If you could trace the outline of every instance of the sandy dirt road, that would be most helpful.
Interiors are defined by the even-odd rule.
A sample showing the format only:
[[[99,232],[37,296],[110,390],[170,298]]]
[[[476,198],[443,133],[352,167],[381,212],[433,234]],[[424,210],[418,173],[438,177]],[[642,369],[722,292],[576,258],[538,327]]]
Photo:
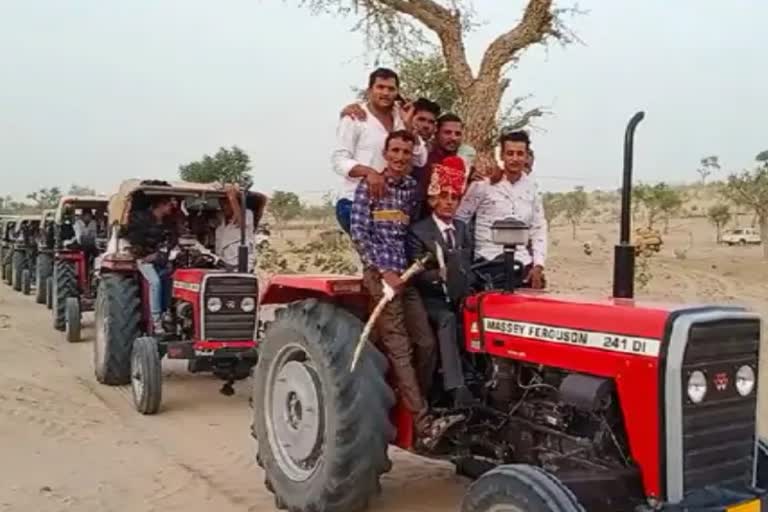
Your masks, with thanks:
[[[249,435],[248,383],[240,383],[233,398],[218,394],[219,381],[205,376],[187,374],[183,368],[165,364],[164,408],[158,416],[144,417],[134,411],[129,388],[111,388],[96,384],[91,365],[92,314],[85,315],[84,342],[68,345],[61,334],[53,330],[48,309],[0,284],[0,512],[52,512],[57,511],[98,512],[122,511],[139,512],[275,511],[272,496],[263,488],[263,474],[254,462],[254,446]],[[452,467],[399,452],[394,454],[395,469],[383,478],[384,495],[375,502],[372,511],[436,511],[455,510],[466,481],[454,476]]]

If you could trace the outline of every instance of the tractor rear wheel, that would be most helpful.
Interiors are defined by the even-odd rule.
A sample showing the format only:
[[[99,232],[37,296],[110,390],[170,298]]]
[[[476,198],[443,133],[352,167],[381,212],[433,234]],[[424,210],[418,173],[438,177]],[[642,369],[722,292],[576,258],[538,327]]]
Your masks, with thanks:
[[[128,385],[131,381],[131,352],[134,341],[139,337],[141,320],[138,284],[132,275],[107,274],[100,279],[95,311],[96,339],[94,345],[94,371],[98,382],[108,385]]]
[[[387,454],[388,443],[393,440],[395,431],[388,414],[394,403],[394,394],[385,380],[387,364],[383,355],[370,345],[364,351],[355,372],[350,371],[353,351],[363,329],[360,320],[344,309],[312,299],[293,303],[278,312],[261,343],[258,363],[254,371],[252,432],[258,441],[257,463],[265,469],[265,486],[274,494],[277,508],[297,512],[311,510],[317,512],[357,512],[366,509],[370,499],[380,492],[379,478],[392,467]]]
[[[81,317],[80,302],[77,297],[67,297],[65,304],[65,332],[67,341],[71,343],[78,342],[81,340]]]
[[[17,291],[21,291],[22,287],[22,274],[24,267],[24,255],[19,251],[14,251],[12,257],[11,266],[12,286],[13,290]]]
[[[35,299],[38,304],[46,304],[48,278],[51,274],[52,270],[52,262],[50,254],[39,254],[36,259],[35,279],[36,295]]]
[[[766,489],[768,485],[768,443],[765,438],[758,438],[757,457],[757,468],[756,485],[761,488]]]
[[[52,309],[53,311],[53,328],[60,331],[65,331],[66,321],[66,300],[70,297],[77,297],[78,293],[77,286],[76,271],[73,263],[65,260],[55,261],[53,276],[53,286],[54,288],[52,297],[53,301]]]
[[[133,398],[136,410],[142,414],[151,415],[158,412],[162,398],[162,376],[161,361],[158,350],[158,345],[153,337],[139,337],[133,344],[131,360],[131,381]]]
[[[584,509],[570,490],[566,487],[552,474],[538,467],[522,464],[500,466],[486,473],[471,485],[462,501],[461,512],[493,512],[497,511],[514,512],[584,512]]]
[[[53,279],[50,275],[46,280],[46,285],[45,283],[46,291],[46,296],[45,301],[47,309],[51,310],[53,306]]]
[[[30,270],[25,268],[22,272],[21,281],[21,288],[22,294],[27,295],[31,295],[31,279]]]
[[[11,286],[12,284],[12,267],[11,263],[6,263],[4,266],[4,281],[7,285]]]

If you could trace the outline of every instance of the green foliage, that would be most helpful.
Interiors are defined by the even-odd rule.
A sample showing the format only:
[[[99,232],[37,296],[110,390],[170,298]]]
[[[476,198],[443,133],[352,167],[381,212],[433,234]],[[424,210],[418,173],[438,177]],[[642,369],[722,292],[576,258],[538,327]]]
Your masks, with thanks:
[[[682,205],[682,198],[680,192],[672,188],[663,182],[653,185],[641,184],[635,187],[633,191],[633,195],[635,200],[643,204],[645,208],[648,222],[648,227],[652,228],[659,215],[663,214],[668,222],[670,216],[680,209]]]
[[[275,191],[268,203],[268,209],[279,226],[283,227],[286,222],[301,215],[303,209],[298,195],[292,192]]]
[[[710,222],[716,227],[717,236],[716,241],[721,242],[721,236],[722,228],[731,220],[732,216],[728,205],[724,204],[716,204],[709,208],[707,215]]]
[[[572,227],[572,234],[574,241],[576,238],[576,230],[588,208],[589,204],[588,196],[583,187],[579,186],[572,191],[563,194],[560,200],[562,212]]]
[[[221,147],[213,157],[206,154],[201,160],[178,166],[181,180],[202,183],[218,182],[227,183],[235,183],[248,186],[252,185],[250,158],[243,150],[233,145],[231,149]]]
[[[768,162],[768,150],[766,150],[761,152],[756,156],[755,160],[758,162]]]
[[[77,196],[92,196],[96,195],[96,191],[92,187],[80,186],[76,184],[72,184],[69,189],[67,194]]]
[[[442,54],[436,52],[431,54],[418,55],[401,59],[396,63],[401,82],[401,87],[404,97],[414,100],[423,97],[439,104],[443,112],[456,112],[459,93],[448,71]]]
[[[49,188],[42,188],[35,192],[28,194],[26,197],[34,202],[36,208],[40,210],[54,208],[58,203],[62,195],[59,187],[53,187]]]
[[[314,241],[304,244],[297,244],[291,241],[286,242],[286,249],[279,254],[273,247],[261,252],[259,259],[259,269],[268,273],[320,273],[343,274],[356,274],[358,270],[356,255],[349,238],[340,231],[334,229],[319,234]]]
[[[545,192],[542,197],[545,218],[549,227],[558,218],[563,211],[563,201],[562,203],[563,194],[552,192]]]
[[[740,173],[730,175],[722,191],[724,196],[739,206],[749,208],[755,215],[760,226],[764,257],[768,260],[768,160],[752,171],[744,171]]]
[[[701,158],[700,162],[700,166],[697,171],[701,177],[702,183],[705,183],[707,178],[714,172],[721,169],[718,156],[713,155]]]

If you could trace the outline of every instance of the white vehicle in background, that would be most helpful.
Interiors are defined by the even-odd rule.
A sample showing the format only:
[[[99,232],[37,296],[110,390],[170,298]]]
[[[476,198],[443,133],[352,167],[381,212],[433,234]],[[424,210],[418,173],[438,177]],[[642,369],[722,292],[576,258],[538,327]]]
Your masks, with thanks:
[[[726,243],[730,246],[734,245],[759,244],[761,243],[760,235],[758,230],[753,228],[739,228],[728,230],[722,235],[722,243]]]

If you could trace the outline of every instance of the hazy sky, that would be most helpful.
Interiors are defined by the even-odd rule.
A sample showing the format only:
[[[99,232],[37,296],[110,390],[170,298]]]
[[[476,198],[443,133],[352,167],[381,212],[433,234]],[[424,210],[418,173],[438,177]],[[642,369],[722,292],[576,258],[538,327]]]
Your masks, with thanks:
[[[175,0],[0,0],[0,195],[21,196],[42,186],[82,184],[110,193],[122,179],[133,177],[176,177],[178,165],[215,151],[219,146],[237,144],[252,156],[256,186],[268,192],[285,188],[315,198],[338,183],[328,164],[339,108],[352,99],[351,86],[364,84],[368,70],[360,34],[349,32],[353,21],[329,16],[314,17],[290,0]],[[768,75],[764,65],[768,53],[767,0],[581,0],[578,5],[591,11],[571,23],[586,44],[528,51],[512,75],[511,95],[534,94],[531,104],[549,105],[554,114],[538,122],[543,131],[533,134],[537,156],[535,172],[544,188],[615,186],[619,181],[624,123],[637,108],[647,111],[636,142],[636,177],[640,180],[694,180],[699,157],[718,153],[728,171],[750,165],[756,153],[768,147]],[[489,40],[517,19],[522,1],[475,0],[476,11],[488,23],[470,37],[468,46],[474,63]]]

